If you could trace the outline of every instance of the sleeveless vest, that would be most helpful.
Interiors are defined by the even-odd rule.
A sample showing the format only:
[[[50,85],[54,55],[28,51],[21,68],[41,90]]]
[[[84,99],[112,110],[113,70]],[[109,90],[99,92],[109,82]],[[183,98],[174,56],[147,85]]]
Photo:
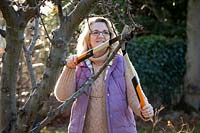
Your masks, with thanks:
[[[106,81],[105,79],[106,85],[106,106],[108,129],[109,133],[137,133],[136,128],[135,121],[133,113],[131,109],[128,105],[126,92],[125,71],[125,63],[123,57],[120,55],[116,55],[112,65],[108,68],[108,71],[106,75]],[[90,87],[74,101],[71,112],[70,121],[69,125],[68,130],[69,133],[82,133],[84,125],[88,103],[90,93],[92,88]],[[83,62],[83,65],[76,68],[76,88],[79,89],[91,76],[92,75],[90,70],[86,64],[87,63]]]

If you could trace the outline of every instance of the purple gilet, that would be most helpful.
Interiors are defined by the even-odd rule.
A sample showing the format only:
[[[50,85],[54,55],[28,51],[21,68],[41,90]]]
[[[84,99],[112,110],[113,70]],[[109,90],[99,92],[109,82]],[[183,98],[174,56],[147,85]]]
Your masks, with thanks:
[[[137,133],[136,128],[135,121],[133,113],[131,109],[128,105],[126,91],[125,70],[125,62],[122,56],[120,55],[116,55],[114,59],[113,63],[108,69],[105,82],[106,82],[106,89],[105,93],[106,97],[106,106],[108,129],[109,133]],[[82,133],[84,125],[90,93],[92,88],[90,86],[90,88],[78,97],[74,102],[72,106],[72,108],[69,127],[68,128],[68,132],[71,133]],[[76,70],[76,87],[77,89],[81,87],[91,76],[92,74],[85,62],[83,62],[82,65],[77,67]]]

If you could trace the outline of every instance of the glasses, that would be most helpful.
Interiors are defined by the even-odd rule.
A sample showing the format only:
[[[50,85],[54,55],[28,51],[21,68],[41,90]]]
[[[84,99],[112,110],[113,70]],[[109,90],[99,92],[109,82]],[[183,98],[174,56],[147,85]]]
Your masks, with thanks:
[[[105,37],[110,36],[110,32],[108,31],[101,31],[103,32],[96,30],[95,31],[91,31],[90,35],[91,34],[95,36],[99,36],[101,34]]]

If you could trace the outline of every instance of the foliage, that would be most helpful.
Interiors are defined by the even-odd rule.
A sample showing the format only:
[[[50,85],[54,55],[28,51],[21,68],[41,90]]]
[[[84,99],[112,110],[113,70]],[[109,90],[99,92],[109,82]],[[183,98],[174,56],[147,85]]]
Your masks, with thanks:
[[[138,15],[136,19],[136,22],[140,23],[145,29],[145,30],[149,31],[153,34],[158,34],[168,37],[179,37],[185,39],[186,37],[186,21],[184,20],[180,22],[176,23],[178,24],[170,22],[166,21],[167,22],[160,22],[156,20],[158,19],[153,18],[150,16],[146,16]]]
[[[121,32],[125,24],[136,26],[134,24],[143,26],[145,30],[151,33],[152,34],[157,34],[162,35],[168,37],[175,37],[182,38],[184,41],[186,38],[186,14],[187,0],[180,0],[176,1],[172,0],[167,1],[149,0],[144,0],[146,1],[140,0],[136,1],[118,0],[109,0],[107,1],[101,0],[97,6],[93,9],[92,13],[98,15],[102,15],[109,18],[113,21],[119,32]]]
[[[134,14],[134,20],[138,23],[144,26],[145,29],[149,31],[153,34],[158,34],[171,37],[176,36],[183,38],[183,39],[186,38],[186,14],[187,0],[176,0],[178,1],[171,0],[165,1],[151,0],[147,0],[143,1],[139,0],[132,3],[133,9],[132,7],[131,13]]]
[[[130,58],[134,65],[139,75],[141,83],[147,96],[151,100],[156,100],[156,104],[160,105],[159,104],[159,98],[163,104],[173,104],[179,95],[182,91],[183,83],[183,76],[185,72],[185,57],[186,45],[184,41],[176,38],[167,38],[163,36],[152,35],[150,36],[142,37],[134,39],[127,47]]]

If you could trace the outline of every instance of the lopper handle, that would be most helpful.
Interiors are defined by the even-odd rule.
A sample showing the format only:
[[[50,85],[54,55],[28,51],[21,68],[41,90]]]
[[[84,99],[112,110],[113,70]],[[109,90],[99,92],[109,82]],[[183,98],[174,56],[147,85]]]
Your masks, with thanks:
[[[141,108],[143,108],[146,104],[146,99],[143,92],[141,85],[140,85],[138,76],[136,71],[129,58],[127,52],[124,56],[124,57],[126,64],[128,70],[132,80],[133,85],[135,89],[138,99],[140,103]]]

